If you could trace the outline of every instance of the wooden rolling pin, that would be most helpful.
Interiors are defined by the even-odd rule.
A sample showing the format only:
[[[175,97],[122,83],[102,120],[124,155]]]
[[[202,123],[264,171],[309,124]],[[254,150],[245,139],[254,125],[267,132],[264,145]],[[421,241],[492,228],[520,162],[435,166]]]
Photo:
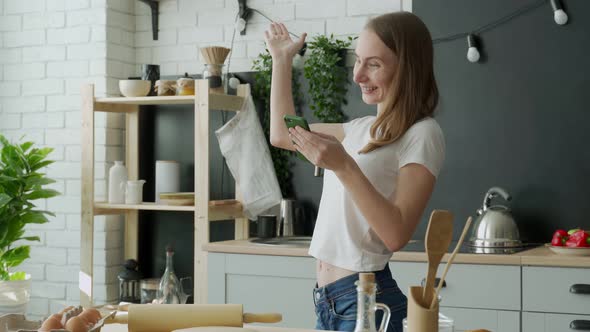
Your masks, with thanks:
[[[201,326],[219,326],[242,327],[244,323],[274,323],[282,321],[282,315],[277,313],[269,313],[259,314],[243,313],[243,306],[240,304],[133,304],[128,306],[128,313],[118,313],[113,319],[104,323],[115,323],[128,324],[128,332],[169,332],[173,330]]]

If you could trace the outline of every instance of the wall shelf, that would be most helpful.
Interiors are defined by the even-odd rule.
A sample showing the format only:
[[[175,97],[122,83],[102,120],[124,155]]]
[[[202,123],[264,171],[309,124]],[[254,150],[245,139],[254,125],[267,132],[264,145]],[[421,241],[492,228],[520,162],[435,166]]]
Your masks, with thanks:
[[[194,96],[151,96],[149,97],[116,97],[96,98],[95,100],[94,111],[105,112],[123,112],[112,106],[123,105],[191,105],[195,103],[195,99]],[[240,96],[216,94],[208,94],[209,103],[209,110],[239,111],[241,108],[245,98]]]
[[[236,200],[209,201],[209,143],[210,131],[209,110],[240,111],[246,98],[250,93],[250,86],[245,84],[238,86],[238,96],[209,93],[208,80],[195,80],[196,96],[139,97],[120,97],[94,98],[94,85],[88,84],[82,85],[82,201],[81,224],[81,253],[79,282],[81,306],[93,306],[93,277],[94,217],[98,215],[121,214],[125,215],[125,259],[138,259],[138,211],[173,211],[190,212],[194,214],[194,303],[207,303],[207,254],[201,247],[210,242],[209,222],[213,221],[235,219],[235,239],[243,239],[248,237],[248,219],[243,216],[243,207],[240,201],[239,188],[236,187]],[[94,198],[94,141],[95,133],[94,112],[108,112],[125,113],[126,121],[125,131],[126,135],[126,164],[129,180],[137,180],[139,175],[139,114],[141,105],[194,105],[194,147],[194,174],[195,202],[194,206],[180,206],[157,204],[150,202],[133,205],[96,202]]]

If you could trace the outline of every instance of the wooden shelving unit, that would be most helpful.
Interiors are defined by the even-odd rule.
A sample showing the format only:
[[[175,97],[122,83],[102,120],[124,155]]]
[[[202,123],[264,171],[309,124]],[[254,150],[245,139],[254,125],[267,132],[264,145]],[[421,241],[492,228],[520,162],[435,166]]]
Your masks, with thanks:
[[[209,201],[209,111],[240,111],[245,98],[250,94],[250,87],[246,84],[238,87],[238,96],[215,94],[209,93],[208,80],[195,80],[196,96],[136,97],[118,97],[98,98],[94,97],[94,86],[90,84],[82,85],[82,162],[81,255],[79,281],[81,306],[93,306],[93,235],[94,215],[125,214],[125,259],[137,259],[139,254],[137,249],[138,210],[183,211],[194,214],[194,260],[194,303],[207,303],[207,254],[201,247],[209,241],[209,221],[235,219],[235,239],[243,239],[248,237],[248,219],[243,216],[238,187],[236,190],[236,201]],[[109,112],[126,113],[126,165],[129,180],[138,180],[139,154],[138,148],[139,114],[141,105],[167,105],[165,104],[186,105],[194,105],[195,117],[194,187],[195,191],[195,206],[158,205],[150,202],[133,205],[96,202],[94,197],[94,112]]]

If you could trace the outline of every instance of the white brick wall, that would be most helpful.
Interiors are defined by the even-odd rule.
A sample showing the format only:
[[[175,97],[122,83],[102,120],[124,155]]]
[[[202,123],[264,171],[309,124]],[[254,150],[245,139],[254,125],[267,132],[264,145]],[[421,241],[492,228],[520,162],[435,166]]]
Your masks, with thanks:
[[[160,20],[159,41],[151,41],[151,16],[147,6],[139,2],[135,3],[135,42],[137,63],[156,63],[160,65],[161,75],[181,75],[185,72],[192,74],[201,73],[203,60],[197,48],[212,45],[230,46],[234,28],[234,22],[238,9],[237,0],[162,0],[160,4]],[[299,35],[306,31],[310,37],[319,34],[332,34],[341,37],[358,34],[369,17],[390,11],[411,10],[411,0],[248,0],[247,5],[262,12],[267,16],[275,20],[284,22],[291,31]],[[245,36],[236,33],[230,71],[250,71],[252,62],[264,48],[263,33],[269,23],[267,19],[255,12],[249,19]]]
[[[118,94],[117,80],[124,77],[136,75],[134,47],[135,21],[133,0],[37,0],[15,1],[0,0],[0,133],[14,140],[23,135],[41,146],[49,146],[55,149],[51,157],[57,162],[47,168],[46,173],[58,182],[50,186],[61,192],[61,196],[38,203],[39,207],[57,213],[47,224],[28,227],[28,235],[38,235],[42,241],[31,243],[31,257],[19,268],[31,274],[34,280],[28,314],[31,319],[39,319],[68,305],[79,302],[78,275],[80,260],[80,152],[80,85],[87,82],[94,83],[96,95]],[[94,283],[96,302],[117,301],[117,288],[116,276],[123,260],[123,224],[120,216],[96,217],[94,259],[96,275]],[[112,160],[123,158],[124,131],[121,125],[121,116],[98,114],[96,118],[96,134],[105,138],[96,142],[96,195],[104,198],[106,190],[106,174]]]
[[[32,244],[31,258],[20,267],[33,276],[33,292],[27,315],[32,319],[39,319],[79,300],[78,275],[80,260],[80,120],[80,85],[87,82],[94,83],[97,96],[118,95],[118,80],[139,74],[139,64],[158,63],[162,75],[179,75],[185,72],[193,74],[202,71],[202,61],[198,48],[213,45],[230,46],[237,7],[237,0],[160,0],[159,41],[152,41],[151,12],[146,4],[132,0],[0,0],[0,132],[12,140],[26,134],[27,139],[55,149],[52,158],[58,162],[47,168],[47,174],[58,181],[50,187],[62,192],[61,196],[39,203],[39,207],[57,213],[47,225],[31,225],[28,233],[40,236],[41,242]],[[340,37],[357,34],[369,17],[388,11],[411,10],[411,0],[248,0],[248,5],[287,25],[296,35],[306,31],[310,36],[331,33]],[[95,218],[95,250],[93,255],[95,268],[95,298],[98,303],[116,300],[118,288],[116,277],[123,261],[123,224],[121,216],[100,216]],[[101,113],[95,115],[95,197],[105,200],[107,172],[113,161],[124,159],[124,116]],[[250,71],[252,60],[264,49],[262,36],[269,22],[255,12],[249,22],[246,36],[236,32],[231,64],[231,71]]]

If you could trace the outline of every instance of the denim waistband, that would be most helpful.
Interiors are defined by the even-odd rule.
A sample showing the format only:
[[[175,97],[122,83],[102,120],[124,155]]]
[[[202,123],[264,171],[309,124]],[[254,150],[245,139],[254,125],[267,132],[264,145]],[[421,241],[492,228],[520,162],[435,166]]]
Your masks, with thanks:
[[[337,280],[322,287],[318,287],[314,288],[313,293],[314,305],[331,299],[335,299],[341,296],[352,292],[356,292],[355,282],[359,279],[359,273],[356,273]],[[385,268],[379,271],[374,271],[376,284],[378,289],[380,283],[392,279],[391,270],[390,272],[389,264],[386,264]]]

